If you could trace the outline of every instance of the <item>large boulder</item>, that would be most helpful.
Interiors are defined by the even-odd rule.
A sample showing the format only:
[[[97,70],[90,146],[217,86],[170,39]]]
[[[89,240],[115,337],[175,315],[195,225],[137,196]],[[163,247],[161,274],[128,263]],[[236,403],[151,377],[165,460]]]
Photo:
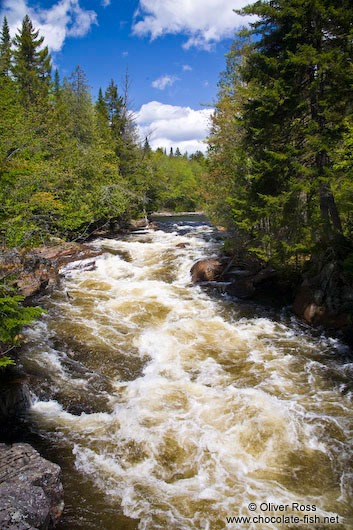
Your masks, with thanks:
[[[54,528],[62,513],[64,505],[63,498],[63,489],[60,480],[61,470],[59,466],[44,459],[30,445],[19,443],[11,446],[0,443],[0,530],[48,530]]]
[[[222,264],[219,260],[214,258],[209,259],[201,260],[195,263],[190,270],[191,274],[192,282],[195,283],[203,282],[214,281],[220,278],[222,271]]]

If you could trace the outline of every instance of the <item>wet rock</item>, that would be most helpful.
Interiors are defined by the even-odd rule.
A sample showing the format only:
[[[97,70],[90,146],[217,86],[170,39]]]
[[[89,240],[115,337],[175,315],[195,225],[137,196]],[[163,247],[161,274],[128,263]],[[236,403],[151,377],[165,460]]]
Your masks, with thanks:
[[[160,228],[160,224],[154,221],[153,221],[148,224],[148,228],[154,230],[159,230]]]
[[[13,275],[17,278],[11,282],[18,288],[20,294],[26,298],[34,296],[49,286],[56,286],[59,280],[59,271],[60,267],[68,263],[78,260],[82,260],[102,254],[102,251],[97,251],[83,244],[63,242],[53,246],[45,246],[32,249],[26,249],[18,250],[14,249],[4,252],[0,257],[0,279]]]
[[[341,332],[351,340],[353,305],[353,276],[345,270],[344,263],[345,256],[349,253],[349,249],[344,253],[341,248],[328,248],[325,253],[314,255],[306,270],[303,281],[296,293],[293,309],[294,313],[312,326],[322,326],[326,328]]]
[[[13,429],[14,423],[18,422],[25,414],[30,404],[29,392],[26,379],[16,374],[17,368],[7,367],[6,372],[3,368],[0,379],[0,426],[3,432],[7,429],[8,426]]]
[[[195,263],[190,270],[193,283],[212,281],[219,279],[221,277],[222,269],[222,264],[220,260],[213,258],[209,258],[211,259],[201,260]]]
[[[131,220],[130,221],[128,227],[131,230],[136,230],[142,228],[147,228],[145,227],[149,226],[148,219],[146,218],[139,218],[141,219]]]
[[[241,278],[235,280],[226,288],[226,292],[230,295],[239,298],[243,299],[247,299],[252,297],[255,291],[255,289],[252,278]]]
[[[26,530],[31,529],[48,530],[54,528],[62,513],[63,507],[63,489],[60,480],[60,467],[44,459],[29,444],[14,444],[10,446],[0,443],[0,529],[5,530]]]

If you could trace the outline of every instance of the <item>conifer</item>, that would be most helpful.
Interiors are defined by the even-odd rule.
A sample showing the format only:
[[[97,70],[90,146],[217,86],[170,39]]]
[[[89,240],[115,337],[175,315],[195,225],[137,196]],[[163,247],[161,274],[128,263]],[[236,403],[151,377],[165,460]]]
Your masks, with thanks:
[[[1,33],[0,46],[0,75],[4,76],[8,76],[10,71],[11,63],[11,40],[9,30],[9,28],[6,17],[4,16],[2,29]]]
[[[28,103],[33,103],[41,96],[46,96],[49,90],[51,67],[51,60],[47,46],[42,48],[44,37],[38,37],[39,31],[34,29],[31,21],[27,14],[23,20],[21,31],[15,36],[14,41],[15,48],[13,52],[14,62],[12,69],[13,75],[18,84],[23,99]]]

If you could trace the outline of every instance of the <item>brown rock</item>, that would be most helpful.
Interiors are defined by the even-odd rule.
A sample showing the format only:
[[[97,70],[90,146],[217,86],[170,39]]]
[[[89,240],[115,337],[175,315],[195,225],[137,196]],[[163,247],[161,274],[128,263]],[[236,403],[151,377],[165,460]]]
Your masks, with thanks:
[[[200,282],[209,281],[214,281],[220,278],[222,270],[222,263],[218,259],[210,258],[211,259],[201,260],[194,264],[191,269],[191,274],[192,282],[196,283]]]

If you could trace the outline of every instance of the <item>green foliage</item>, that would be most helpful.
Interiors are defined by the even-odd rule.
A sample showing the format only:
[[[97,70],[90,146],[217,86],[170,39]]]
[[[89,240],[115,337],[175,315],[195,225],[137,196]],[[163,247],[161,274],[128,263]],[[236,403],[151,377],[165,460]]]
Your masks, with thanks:
[[[33,103],[36,99],[46,96],[49,88],[51,67],[51,59],[48,53],[48,47],[42,48],[44,37],[38,38],[39,32],[34,29],[32,23],[27,14],[23,20],[21,31],[15,36],[14,40],[15,48],[13,52],[14,62],[12,68],[12,73],[20,88],[21,97],[25,104]]]
[[[7,344],[19,345],[22,337],[20,333],[23,327],[31,323],[35,319],[39,317],[44,311],[44,310],[38,307],[24,307],[20,304],[25,298],[15,294],[2,286],[1,285],[0,292],[0,342]]]
[[[7,286],[3,281],[0,286],[0,369],[16,363],[5,354],[14,347],[20,345],[23,338],[21,334],[23,327],[30,324],[41,315],[45,311],[38,307],[23,307],[21,304],[25,298],[15,294],[15,290]]]
[[[86,76],[80,66],[61,84],[57,70],[52,83],[50,76],[50,57],[38,32],[33,27],[27,15],[11,49],[7,36],[7,24],[4,20],[0,50],[0,63],[3,74],[7,72],[7,57],[10,49],[12,76],[0,75],[0,233],[3,245],[10,247],[33,246],[45,243],[52,234],[69,239],[76,238],[112,221],[124,223],[129,219],[162,207],[179,210],[196,208],[200,201],[199,181],[204,162],[202,153],[190,161],[177,150],[177,156],[170,159],[163,153],[154,153],[146,140],[144,146],[139,146],[133,114],[127,109],[128,78],[126,77],[123,97],[113,79],[104,92],[100,89],[96,103],[92,101]]]
[[[12,366],[16,364],[15,361],[6,356],[2,356],[1,358],[0,356],[0,369],[5,367],[13,365]]]
[[[219,84],[219,94],[209,139],[210,173],[206,180],[209,209],[216,219],[233,229],[244,246],[250,248],[263,258],[280,263],[304,261],[319,241],[331,241],[342,236],[351,237],[352,185],[349,175],[352,131],[346,121],[351,112],[351,88],[353,84],[352,61],[353,57],[352,36],[353,6],[346,0],[339,5],[331,0],[312,2],[308,0],[278,0],[269,2],[261,0],[243,9],[242,14],[257,15],[249,30],[244,30],[238,34],[227,57],[227,66]]]
[[[9,28],[6,17],[4,17],[2,29],[1,33],[0,46],[0,76],[8,76],[10,71],[11,63],[11,40],[10,35]]]

